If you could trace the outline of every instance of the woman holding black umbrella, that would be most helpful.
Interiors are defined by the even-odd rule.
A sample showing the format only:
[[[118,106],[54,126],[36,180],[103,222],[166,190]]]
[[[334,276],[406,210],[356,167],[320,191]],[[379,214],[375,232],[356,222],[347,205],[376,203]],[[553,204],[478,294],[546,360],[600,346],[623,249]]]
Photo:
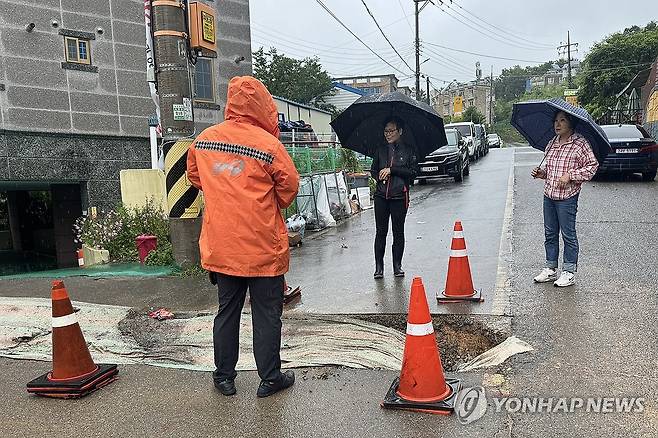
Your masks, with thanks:
[[[553,121],[555,136],[548,144],[545,151],[546,168],[537,167],[531,172],[532,178],[545,179],[544,188],[543,210],[545,234],[546,267],[533,280],[539,283],[554,281],[554,286],[561,287],[574,285],[577,267],[579,247],[576,232],[576,217],[579,195],[583,182],[591,180],[599,165],[588,140],[581,134],[574,132],[578,119],[564,111],[556,111]],[[557,274],[560,231],[564,242],[563,269],[559,279]]]
[[[379,279],[383,278],[385,249],[390,217],[392,224],[393,237],[392,254],[394,277],[403,277],[402,260],[405,245],[404,228],[405,220],[409,204],[409,187],[417,173],[417,157],[414,149],[406,144],[400,139],[405,128],[402,119],[395,117],[389,117],[384,121],[383,132],[386,143],[378,147],[374,152],[371,173],[377,184],[374,196],[374,204],[376,228],[376,233],[374,246],[375,260],[375,269],[374,278]]]

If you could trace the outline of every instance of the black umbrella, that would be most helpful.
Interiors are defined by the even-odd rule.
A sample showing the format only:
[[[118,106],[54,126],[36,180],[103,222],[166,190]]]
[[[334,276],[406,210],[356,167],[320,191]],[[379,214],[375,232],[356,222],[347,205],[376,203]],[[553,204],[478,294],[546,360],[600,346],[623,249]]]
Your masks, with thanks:
[[[442,119],[433,108],[426,104],[415,100],[400,92],[369,95],[361,97],[347,108],[330,123],[343,146],[354,151],[373,157],[377,147],[386,143],[384,136],[384,122],[387,117],[395,116],[404,121],[405,125],[402,135],[402,141],[414,147],[416,151],[418,160],[421,161],[432,152],[448,143],[446,136]]]

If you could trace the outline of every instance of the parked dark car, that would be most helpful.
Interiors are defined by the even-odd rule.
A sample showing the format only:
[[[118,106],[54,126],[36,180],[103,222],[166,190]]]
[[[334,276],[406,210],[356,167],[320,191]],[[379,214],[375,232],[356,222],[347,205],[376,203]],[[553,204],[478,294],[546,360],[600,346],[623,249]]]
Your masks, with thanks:
[[[653,181],[656,177],[658,166],[658,144],[641,125],[622,125],[601,125],[611,144],[612,150],[598,168],[597,175],[619,173],[624,174],[641,173],[644,181]]]
[[[490,134],[488,134],[487,137],[488,143],[490,148],[498,148],[502,147],[502,140],[498,134],[494,133]]]
[[[462,181],[464,175],[468,175],[470,171],[469,160],[469,151],[465,140],[457,129],[445,129],[446,135],[448,140],[448,144],[436,150],[426,157],[424,162],[419,163],[419,172],[417,177],[418,181],[422,184],[426,183],[427,179],[445,176],[452,176],[456,182]]]
[[[482,157],[488,154],[489,150],[489,146],[487,140],[486,129],[484,125],[480,124],[476,124],[475,127],[476,136],[480,139],[480,149],[479,156]]]

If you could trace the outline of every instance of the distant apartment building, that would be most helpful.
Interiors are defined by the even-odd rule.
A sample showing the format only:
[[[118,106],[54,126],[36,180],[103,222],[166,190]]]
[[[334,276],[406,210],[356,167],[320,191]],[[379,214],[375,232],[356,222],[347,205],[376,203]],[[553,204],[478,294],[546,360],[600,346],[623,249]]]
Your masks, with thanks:
[[[388,75],[372,76],[338,77],[333,79],[335,82],[339,82],[343,84],[360,90],[367,94],[378,94],[397,91],[399,79],[393,74]]]
[[[566,63],[561,67],[555,63],[550,70],[543,75],[536,76],[526,79],[526,92],[530,91],[534,88],[541,88],[547,86],[566,85],[568,82],[568,66]],[[576,76],[580,69],[580,62],[577,60],[571,60],[571,74],[573,79]]]
[[[492,120],[491,107],[492,90],[490,84],[490,79],[486,78],[478,81],[473,81],[466,83],[459,83],[453,82],[441,90],[438,90],[434,95],[433,100],[435,109],[440,115],[453,117],[461,115],[467,108],[474,106],[480,113],[484,115],[487,124],[491,124]]]
[[[404,94],[409,97],[413,97],[413,90],[408,86],[399,86],[397,91],[398,91]]]
[[[46,252],[57,257],[58,266],[76,265],[71,228],[74,219],[89,207],[112,208],[121,200],[119,173],[122,169],[150,168],[149,117],[155,114],[155,106],[150,95],[146,71],[144,0],[0,0],[0,199],[0,216],[9,216],[9,230],[0,230],[8,237],[0,241],[0,249]],[[193,105],[197,131],[222,120],[228,82],[233,76],[251,74],[251,43],[248,0],[198,0],[215,10],[217,57],[199,57],[191,68],[194,91]],[[33,217],[37,200],[46,210],[45,216],[37,219]]]
[[[324,99],[325,102],[334,106],[339,112],[345,109],[359,98],[367,94],[366,92],[360,89],[335,81],[333,84],[332,94]]]

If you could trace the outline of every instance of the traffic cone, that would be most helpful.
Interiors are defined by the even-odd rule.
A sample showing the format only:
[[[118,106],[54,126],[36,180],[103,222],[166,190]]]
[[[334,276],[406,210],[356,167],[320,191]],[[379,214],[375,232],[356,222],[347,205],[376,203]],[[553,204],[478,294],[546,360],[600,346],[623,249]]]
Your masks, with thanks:
[[[461,387],[461,381],[456,379],[446,379],[444,374],[423,284],[421,278],[416,277],[413,281],[411,291],[405,346],[400,377],[394,380],[382,403],[383,408],[401,409],[441,414],[451,414],[454,410],[456,397]]]
[[[61,280],[53,281],[51,294],[52,300],[52,334],[53,370],[27,383],[27,392],[39,395],[58,398],[79,398],[115,380],[118,373],[117,365],[111,364],[94,364],[86,344],[64,284]]]
[[[473,285],[462,225],[460,221],[456,221],[454,227],[454,233],[451,245],[451,253],[449,261],[447,278],[445,290],[440,294],[437,293],[437,299],[438,303],[466,301],[482,302],[481,292],[475,289]]]

